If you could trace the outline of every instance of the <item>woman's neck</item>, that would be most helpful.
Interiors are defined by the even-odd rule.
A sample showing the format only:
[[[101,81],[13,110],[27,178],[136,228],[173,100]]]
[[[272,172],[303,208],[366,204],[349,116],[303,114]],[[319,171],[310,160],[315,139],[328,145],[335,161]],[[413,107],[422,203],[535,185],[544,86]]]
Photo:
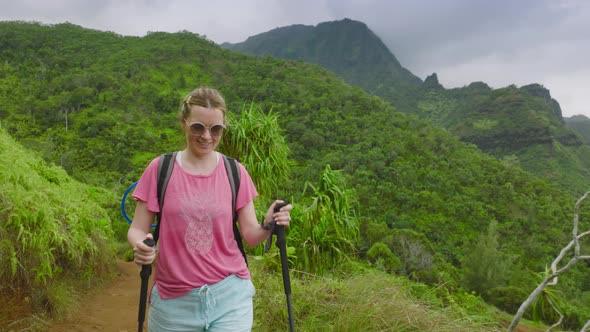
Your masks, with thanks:
[[[180,152],[181,165],[184,169],[192,173],[199,174],[208,174],[212,172],[216,167],[218,163],[219,159],[219,155],[216,151],[203,155],[196,155],[189,150],[190,149],[186,149]]]

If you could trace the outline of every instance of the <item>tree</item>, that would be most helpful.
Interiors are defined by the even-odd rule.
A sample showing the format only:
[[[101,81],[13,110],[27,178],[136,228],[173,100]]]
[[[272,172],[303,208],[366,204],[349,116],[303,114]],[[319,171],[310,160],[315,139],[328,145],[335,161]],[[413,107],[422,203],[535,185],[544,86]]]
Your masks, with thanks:
[[[71,91],[64,91],[60,94],[51,98],[54,98],[58,107],[60,112],[64,115],[65,123],[65,130],[67,131],[69,128],[69,114],[75,112],[79,111],[83,105],[90,103],[90,99],[93,95],[93,89],[86,87],[79,87]]]
[[[390,273],[394,273],[398,269],[401,264],[400,259],[394,255],[387,245],[381,242],[376,242],[367,252],[367,258],[374,266],[383,270]]]
[[[499,249],[497,226],[497,221],[493,220],[489,225],[486,233],[482,233],[474,247],[470,250],[467,250],[462,266],[463,270],[463,283],[467,289],[474,291],[481,295],[487,291],[499,286],[503,286],[509,277],[508,273],[510,269],[511,259]]]

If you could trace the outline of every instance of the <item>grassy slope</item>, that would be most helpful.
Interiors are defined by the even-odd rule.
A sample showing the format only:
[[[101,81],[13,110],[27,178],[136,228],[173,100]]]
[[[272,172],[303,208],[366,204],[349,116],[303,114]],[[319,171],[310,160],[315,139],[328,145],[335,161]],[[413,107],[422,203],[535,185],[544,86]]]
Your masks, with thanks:
[[[298,271],[291,271],[292,298],[293,314],[297,330],[308,331],[336,331],[340,332],[373,331],[427,331],[448,332],[463,331],[477,332],[503,331],[513,316],[501,312],[472,295],[463,294],[461,298],[444,295],[444,288],[434,288],[362,266],[356,263],[350,263],[324,276],[307,276]],[[255,299],[255,322],[253,331],[267,332],[288,330],[288,317],[281,273],[276,262],[262,260],[250,259],[250,265],[257,292]],[[545,331],[535,327],[540,326],[522,319],[518,331]]]
[[[112,250],[113,238],[109,214],[105,208],[114,199],[111,192],[82,184],[72,179],[60,168],[48,165],[38,157],[18,144],[0,128],[0,280],[0,292],[1,300],[0,322],[16,319],[15,315],[46,311],[58,315],[72,303],[68,299],[76,296],[76,287],[85,288],[109,274],[109,267],[115,258]]]
[[[100,204],[115,201],[109,193],[79,183],[67,176],[61,168],[47,165],[18,144],[4,132],[0,130],[0,179],[2,208],[0,269],[4,282],[0,293],[4,303],[9,302],[0,313],[0,325],[6,326],[11,322],[20,320],[20,324],[11,326],[25,328],[38,321],[46,309],[51,317],[60,317],[79,304],[81,290],[109,275],[102,268],[110,266],[112,237],[108,213]],[[492,331],[492,324],[484,309],[471,310],[478,315],[468,316],[460,306],[443,306],[429,287],[419,285],[373,270],[339,271],[337,275],[309,278],[293,273],[293,299],[298,325],[307,331],[356,331],[362,329],[369,331],[387,330],[406,331],[426,330],[447,331]],[[283,286],[275,258],[253,263],[253,271],[259,292],[256,298],[257,311],[255,331],[275,331],[286,327]],[[34,273],[39,281],[32,281],[29,273]],[[474,298],[471,302],[481,305],[480,301]]]

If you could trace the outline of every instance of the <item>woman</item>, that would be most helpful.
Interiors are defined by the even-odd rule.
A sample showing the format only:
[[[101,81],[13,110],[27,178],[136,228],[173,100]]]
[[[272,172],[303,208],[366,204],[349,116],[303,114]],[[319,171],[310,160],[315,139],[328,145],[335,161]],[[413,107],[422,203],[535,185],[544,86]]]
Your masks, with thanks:
[[[183,101],[179,118],[188,144],[185,149],[177,153],[174,167],[167,187],[161,216],[162,220],[158,245],[158,260],[150,300],[149,331],[251,331],[253,319],[253,307],[252,298],[255,292],[246,263],[234,238],[232,220],[232,194],[223,160],[216,150],[226,125],[226,107],[224,99],[218,91],[208,88],[198,88],[190,93]],[[144,240],[153,236],[148,232],[159,209],[157,195],[157,179],[158,157],[146,168],[133,194],[137,202],[135,214],[128,233],[128,240],[134,251],[135,262],[140,265],[151,264],[156,256],[156,249],[143,244]],[[240,183],[235,204],[242,237],[248,245],[255,246],[266,240],[270,234],[267,226],[273,218],[279,226],[289,226],[291,205],[283,206],[279,212],[274,212],[275,205],[284,202],[277,200],[270,206],[263,221],[259,224],[256,217],[253,201],[257,194],[254,184],[244,167],[239,163]]]

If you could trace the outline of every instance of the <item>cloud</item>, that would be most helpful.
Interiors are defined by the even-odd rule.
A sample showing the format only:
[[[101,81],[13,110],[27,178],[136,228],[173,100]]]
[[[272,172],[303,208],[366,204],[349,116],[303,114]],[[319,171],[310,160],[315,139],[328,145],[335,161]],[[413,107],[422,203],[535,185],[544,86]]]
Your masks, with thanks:
[[[590,3],[585,1],[486,1],[450,0],[440,2],[420,0],[387,12],[386,3],[375,1],[383,8],[375,7],[376,14],[359,11],[359,15],[384,41],[402,64],[422,79],[435,71],[444,87],[460,87],[475,81],[483,81],[494,87],[501,87],[513,84],[522,85],[532,83],[541,83],[552,92],[552,96],[559,101],[566,116],[582,113],[590,114],[590,99],[581,90],[589,85],[590,76],[585,75],[589,69],[590,47]],[[385,14],[390,16],[391,24],[384,19]]]

